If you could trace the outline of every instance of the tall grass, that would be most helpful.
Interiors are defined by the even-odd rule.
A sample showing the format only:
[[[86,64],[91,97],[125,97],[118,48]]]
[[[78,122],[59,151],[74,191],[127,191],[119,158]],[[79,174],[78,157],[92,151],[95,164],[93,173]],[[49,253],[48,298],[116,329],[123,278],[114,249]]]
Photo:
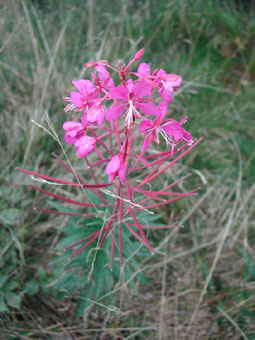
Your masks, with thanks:
[[[254,187],[255,172],[254,132],[255,86],[254,42],[255,38],[254,1],[243,7],[242,2],[226,1],[123,1],[42,1],[2,1],[0,11],[2,28],[0,32],[2,44],[0,61],[2,90],[0,94],[1,186],[0,220],[2,224],[0,245],[1,289],[0,307],[3,339],[50,339],[59,337],[81,339],[249,339],[255,338],[254,287],[255,274],[254,241]],[[184,224],[185,228],[181,231],[151,233],[158,246],[156,256],[142,261],[142,267],[132,273],[129,279],[115,282],[115,288],[108,294],[115,297],[115,307],[111,306],[105,296],[96,297],[87,312],[85,321],[73,319],[77,296],[58,301],[55,294],[52,269],[49,265],[50,261],[57,258],[57,244],[62,238],[61,228],[66,225],[67,219],[32,211],[33,206],[45,207],[47,203],[41,195],[33,192],[26,186],[31,180],[14,170],[17,165],[52,176],[65,177],[66,173],[53,161],[51,155],[53,151],[61,156],[61,147],[43,130],[38,128],[31,120],[45,126],[45,110],[49,113],[50,120],[63,141],[62,123],[65,119],[62,97],[72,89],[71,80],[87,76],[83,65],[87,60],[106,59],[114,63],[120,58],[128,61],[136,50],[145,47],[145,59],[169,71],[182,75],[184,82],[171,107],[173,117],[189,116],[188,128],[195,137],[204,137],[204,141],[167,177],[193,174],[180,188],[187,189],[195,184],[202,186],[198,196],[183,200],[161,212],[165,221],[169,220]],[[70,152],[71,163],[80,171],[83,167]],[[140,293],[128,285],[128,280],[137,279],[135,283]],[[140,281],[141,273],[147,278],[147,282]]]

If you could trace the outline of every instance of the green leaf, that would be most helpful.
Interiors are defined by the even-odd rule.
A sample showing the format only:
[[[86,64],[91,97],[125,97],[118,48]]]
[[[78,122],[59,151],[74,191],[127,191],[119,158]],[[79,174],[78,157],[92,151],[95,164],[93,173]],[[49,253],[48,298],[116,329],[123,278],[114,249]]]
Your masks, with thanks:
[[[12,307],[19,308],[21,303],[21,297],[18,295],[12,292],[10,292],[6,294],[6,296],[7,304]]]
[[[46,280],[46,275],[45,271],[43,267],[40,267],[39,271],[38,272],[38,276],[40,281],[42,282]]]
[[[4,276],[0,277],[0,288],[2,288],[7,280],[8,279],[8,275],[2,275]]]
[[[7,187],[3,187],[1,188],[0,189],[0,197],[5,198],[7,198],[8,199],[11,194],[11,190]]]
[[[13,224],[19,219],[22,214],[22,211],[18,209],[12,208],[14,209],[7,209],[0,212],[0,220],[4,223],[9,225]]]
[[[70,213],[78,213],[79,211],[62,205],[53,201],[47,200],[47,203],[57,210],[57,211],[61,212]]]
[[[83,287],[85,288],[81,289],[80,294],[77,305],[76,310],[75,317],[76,319],[80,317],[81,317],[84,319],[85,314],[85,310],[92,304],[93,300],[91,300],[93,295],[93,289],[92,287],[88,288],[89,287]]]
[[[4,301],[2,295],[0,298],[0,312],[8,312],[9,310]]]
[[[25,293],[29,295],[29,296],[33,296],[34,295],[38,292],[39,288],[39,284],[35,281],[33,280],[29,280],[31,281],[26,282],[24,286],[25,290],[24,288]]]
[[[18,286],[18,282],[16,281],[10,281],[6,286],[6,291],[11,291],[17,288]]]

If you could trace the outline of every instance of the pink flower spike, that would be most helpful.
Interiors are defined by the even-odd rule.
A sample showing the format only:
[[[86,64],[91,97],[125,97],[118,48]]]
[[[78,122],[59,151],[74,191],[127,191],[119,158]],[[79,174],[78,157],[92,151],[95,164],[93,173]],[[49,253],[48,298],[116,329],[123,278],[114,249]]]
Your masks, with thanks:
[[[82,158],[86,156],[91,152],[92,152],[95,147],[96,143],[96,139],[93,137],[86,136],[82,136],[79,140],[76,141],[74,145],[76,146],[77,150],[77,156],[80,158]]]
[[[155,115],[156,114],[158,110],[157,106],[153,103],[149,103],[150,102],[146,103],[138,103],[137,106],[140,110],[142,112],[149,116]]]

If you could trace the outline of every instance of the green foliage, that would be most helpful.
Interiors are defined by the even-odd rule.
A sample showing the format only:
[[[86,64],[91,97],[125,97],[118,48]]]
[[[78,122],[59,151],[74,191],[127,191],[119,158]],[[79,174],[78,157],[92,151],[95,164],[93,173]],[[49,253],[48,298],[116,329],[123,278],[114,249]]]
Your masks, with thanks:
[[[14,224],[17,220],[22,214],[22,211],[18,209],[12,208],[14,209],[6,209],[0,212],[0,219],[2,222],[3,223],[10,225]]]
[[[74,295],[77,299],[76,317],[85,317],[86,309],[94,303],[104,306],[102,310],[105,310],[105,305],[109,304],[113,306],[115,297],[114,290],[116,286],[128,281],[132,289],[138,293],[135,282],[130,279],[134,271],[139,271],[142,258],[149,255],[148,250],[138,249],[142,247],[138,241],[133,238],[128,229],[122,224],[123,250],[124,270],[121,271],[118,259],[115,259],[112,271],[110,271],[110,257],[112,237],[107,237],[102,249],[97,249],[97,240],[71,260],[70,258],[74,250],[67,250],[60,256],[53,259],[50,264],[52,271],[50,276],[47,280],[41,268],[40,275],[44,289],[49,286],[51,291],[58,299],[62,300]],[[102,228],[106,221],[101,218],[89,218],[71,217],[61,231],[66,235],[56,247],[62,250],[67,246],[79,241]],[[78,213],[73,209],[67,208],[57,203],[49,201],[52,206],[59,211]],[[139,220],[144,222],[146,216],[147,223],[159,218],[159,215],[148,215],[142,214]],[[116,243],[115,248],[118,248],[119,231],[116,225],[115,233]],[[145,282],[145,278],[141,274],[136,277],[139,282]],[[90,198],[94,205],[97,201],[98,197],[91,195]],[[74,248],[79,249],[84,244],[81,244]],[[102,297],[106,294],[106,298]]]

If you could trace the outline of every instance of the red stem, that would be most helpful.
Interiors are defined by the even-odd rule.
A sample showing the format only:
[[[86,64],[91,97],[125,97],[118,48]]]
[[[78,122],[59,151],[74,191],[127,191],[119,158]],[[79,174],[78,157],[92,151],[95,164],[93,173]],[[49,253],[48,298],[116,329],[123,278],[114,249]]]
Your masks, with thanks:
[[[146,178],[142,183],[137,186],[140,187],[144,185],[158,176],[165,171],[174,164],[182,158],[194,148],[198,143],[202,141],[203,138],[200,138],[198,141],[191,146],[185,151],[180,155],[178,156],[171,162],[162,169],[158,171],[158,172],[151,176],[150,175],[146,177]],[[155,171],[155,170],[156,169],[152,170]]]
[[[109,205],[97,205],[88,203],[84,203],[79,201],[71,200],[62,196],[55,194],[52,193],[48,191],[37,187],[33,185],[30,185],[32,188],[36,190],[44,193],[55,198],[59,199],[63,201],[65,201],[69,203],[83,206],[90,207],[109,207]]]
[[[64,212],[53,210],[37,208],[34,208],[35,210],[48,213],[52,214],[63,215],[71,216],[88,217],[101,217],[99,216],[101,215],[97,214],[87,213],[89,214],[79,213]]]
[[[119,249],[120,263],[120,267],[123,268],[123,244],[122,233],[122,229],[121,225],[123,216],[123,203],[122,199],[120,199],[118,200],[119,208]],[[121,196],[121,193],[119,193],[119,196]]]
[[[127,208],[128,208],[129,212],[133,219],[141,235],[144,240],[145,243],[150,250],[153,256],[154,253],[152,248],[143,230],[135,216],[132,210],[129,206],[130,205],[126,204]]]

